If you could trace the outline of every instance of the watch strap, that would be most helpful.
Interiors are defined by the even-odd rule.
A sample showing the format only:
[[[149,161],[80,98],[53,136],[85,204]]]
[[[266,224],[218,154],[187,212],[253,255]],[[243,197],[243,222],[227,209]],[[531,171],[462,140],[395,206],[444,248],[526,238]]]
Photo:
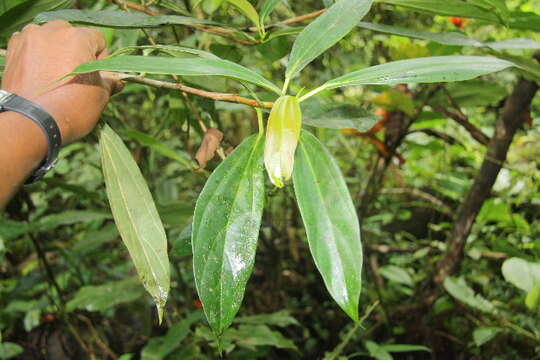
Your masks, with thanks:
[[[45,134],[48,144],[48,149],[47,156],[42,164],[29,179],[26,183],[31,183],[40,179],[50,170],[54,167],[62,142],[60,130],[54,118],[42,108],[38,105],[24,98],[1,89],[0,91],[0,112],[7,111],[13,111],[24,115],[38,124]]]

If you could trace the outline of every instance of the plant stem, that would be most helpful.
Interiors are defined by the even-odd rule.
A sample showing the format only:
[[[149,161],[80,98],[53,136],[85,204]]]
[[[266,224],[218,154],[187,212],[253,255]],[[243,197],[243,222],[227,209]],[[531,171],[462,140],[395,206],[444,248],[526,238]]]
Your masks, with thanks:
[[[117,73],[117,77],[121,80],[142,84],[157,88],[166,88],[180,91],[201,97],[217,101],[232,102],[247,105],[253,107],[258,107],[271,109],[273,105],[273,102],[259,102],[259,101],[243,97],[236,94],[211,92],[186,86],[181,84],[164,81],[162,81],[146,78],[144,76],[132,75],[121,73]]]
[[[290,81],[290,78],[288,77],[286,77],[284,85],[282,91],[282,95],[285,95],[288,89]]]
[[[316,18],[321,15],[326,11],[326,9],[322,9],[310,13],[290,18],[280,22],[268,25],[267,25],[263,28],[266,30],[279,27],[285,25],[289,25],[295,23],[301,22],[312,19]],[[258,31],[257,27],[250,27],[246,30],[253,32],[257,32]]]
[[[325,90],[325,88],[323,84],[322,86],[318,87],[313,90],[309,92],[305,95],[301,97],[300,96],[299,102],[302,102],[315,95],[324,90]]]
[[[259,135],[261,138],[264,134],[264,129],[263,114],[261,109],[259,108],[255,108],[255,110],[257,114],[258,124],[259,131]]]

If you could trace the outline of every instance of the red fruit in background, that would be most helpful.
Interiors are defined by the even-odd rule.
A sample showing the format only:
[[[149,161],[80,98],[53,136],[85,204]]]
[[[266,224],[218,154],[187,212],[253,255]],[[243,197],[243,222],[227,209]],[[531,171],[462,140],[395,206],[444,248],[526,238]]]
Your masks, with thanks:
[[[202,303],[201,301],[197,299],[198,300],[193,301],[193,307],[197,309],[202,309],[203,307]]]
[[[449,20],[454,26],[460,29],[463,29],[465,25],[468,21],[468,19],[466,19],[458,17],[450,17]]]
[[[522,116],[524,123],[531,127],[533,126],[533,120],[531,116],[530,109],[528,108],[523,112]]]

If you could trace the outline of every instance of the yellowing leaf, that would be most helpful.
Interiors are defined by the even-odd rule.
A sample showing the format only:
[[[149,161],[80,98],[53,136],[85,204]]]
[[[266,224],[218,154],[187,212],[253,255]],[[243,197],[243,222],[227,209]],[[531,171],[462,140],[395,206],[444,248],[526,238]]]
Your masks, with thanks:
[[[164,306],[167,299],[170,286],[170,272],[167,251],[167,241],[165,232],[149,189],[140,171],[131,154],[120,138],[110,127],[106,126],[101,133],[100,142],[100,150],[107,194],[115,222],[122,239],[128,250],[143,285],[153,298],[158,309],[158,314],[161,322]]]
[[[256,26],[260,26],[259,16],[257,12],[253,6],[246,0],[225,0],[228,2],[233,5],[239,10]]]

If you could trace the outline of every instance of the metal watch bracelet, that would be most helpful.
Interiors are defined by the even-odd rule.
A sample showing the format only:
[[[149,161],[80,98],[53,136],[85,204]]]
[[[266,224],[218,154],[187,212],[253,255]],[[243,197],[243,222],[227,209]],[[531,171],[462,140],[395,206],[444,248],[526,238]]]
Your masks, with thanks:
[[[40,168],[36,170],[32,176],[28,179],[27,183],[32,183],[42,178],[47,172],[53,168],[56,162],[60,147],[62,142],[61,135],[59,128],[53,117],[38,105],[22,97],[0,89],[0,112],[11,111],[24,115],[38,124],[45,134],[48,144],[48,150],[47,155]]]

